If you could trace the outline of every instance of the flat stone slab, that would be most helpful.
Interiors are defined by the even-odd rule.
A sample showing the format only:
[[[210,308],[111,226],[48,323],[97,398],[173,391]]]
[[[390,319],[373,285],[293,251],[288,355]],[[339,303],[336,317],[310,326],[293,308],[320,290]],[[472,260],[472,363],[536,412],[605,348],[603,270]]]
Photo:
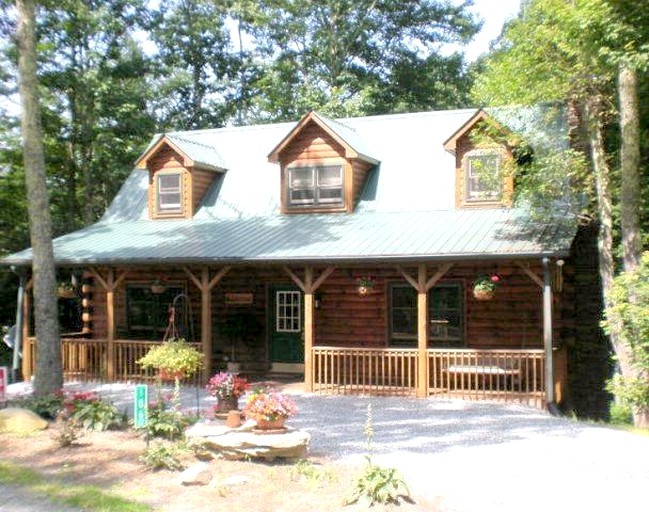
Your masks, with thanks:
[[[299,459],[307,456],[310,433],[288,427],[283,433],[264,434],[254,430],[255,422],[247,422],[239,428],[229,428],[222,425],[205,423],[198,423],[189,428],[186,432],[186,438],[203,439],[206,448],[228,459],[260,458],[267,460],[278,458]]]

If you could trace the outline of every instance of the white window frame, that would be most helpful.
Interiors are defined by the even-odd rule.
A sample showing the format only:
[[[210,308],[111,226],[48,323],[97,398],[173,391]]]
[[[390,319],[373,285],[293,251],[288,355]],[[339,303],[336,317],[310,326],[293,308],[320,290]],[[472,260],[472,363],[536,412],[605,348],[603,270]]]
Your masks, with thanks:
[[[465,158],[465,183],[464,198],[467,203],[498,203],[503,201],[503,195],[502,155],[501,151],[488,150],[470,151]],[[490,160],[495,160],[496,174],[493,178],[495,180],[496,186],[492,189],[479,189],[474,190],[472,183],[479,183],[481,177],[473,175],[475,174],[473,162],[478,161],[484,162]]]
[[[183,172],[165,172],[165,173],[156,173],[156,194],[157,214],[183,214]],[[177,177],[178,181],[178,185],[173,187],[162,187],[162,178]],[[179,203],[172,202],[168,203],[163,202],[163,198],[167,195],[171,195],[174,194],[178,194],[179,198]]]
[[[344,206],[345,197],[344,176],[344,167],[340,164],[319,164],[319,165],[287,167],[287,204],[288,208],[319,207],[331,208]],[[339,174],[339,179],[333,184],[325,184],[321,183],[321,177],[320,173],[325,171],[337,170]],[[306,170],[310,173],[310,179],[304,179],[304,183],[294,184],[295,179],[294,176],[297,172],[305,173]],[[339,198],[330,198],[322,197],[322,192],[327,190],[340,190]],[[301,191],[311,191],[312,198],[293,198],[293,193]]]
[[[275,331],[279,333],[300,333],[302,329],[302,315],[301,292],[293,290],[285,290],[281,291],[276,291],[275,302]]]

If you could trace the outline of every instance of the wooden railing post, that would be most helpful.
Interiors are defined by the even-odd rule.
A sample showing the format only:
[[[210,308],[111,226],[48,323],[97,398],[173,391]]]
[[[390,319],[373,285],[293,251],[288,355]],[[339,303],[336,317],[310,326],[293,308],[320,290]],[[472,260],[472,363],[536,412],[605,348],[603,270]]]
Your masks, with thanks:
[[[420,264],[418,274],[417,300],[418,310],[418,342],[417,385],[417,397],[422,398],[428,396],[428,370],[427,351],[428,329],[428,297],[426,285],[427,272],[425,264]]]

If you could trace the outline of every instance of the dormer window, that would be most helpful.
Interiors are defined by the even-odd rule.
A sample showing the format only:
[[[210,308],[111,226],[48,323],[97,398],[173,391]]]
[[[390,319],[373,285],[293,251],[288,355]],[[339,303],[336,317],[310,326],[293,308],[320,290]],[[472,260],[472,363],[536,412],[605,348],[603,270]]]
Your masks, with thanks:
[[[159,173],[156,175],[157,197],[157,211],[158,215],[182,215],[183,211],[182,204],[182,194],[183,186],[182,173],[179,172],[175,173]]]
[[[499,151],[478,151],[470,152],[466,157],[466,162],[465,166],[466,176],[465,199],[467,203],[498,202],[502,201],[503,191],[502,158]]]
[[[288,167],[288,206],[292,208],[297,207],[339,207],[344,205],[344,174],[342,165],[313,165],[315,166]]]

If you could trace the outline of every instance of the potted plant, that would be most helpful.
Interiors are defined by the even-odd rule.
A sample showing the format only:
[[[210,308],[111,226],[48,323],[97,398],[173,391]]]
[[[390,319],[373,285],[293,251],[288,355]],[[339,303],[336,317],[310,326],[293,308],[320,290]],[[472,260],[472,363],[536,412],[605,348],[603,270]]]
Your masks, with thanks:
[[[154,294],[161,294],[165,292],[166,290],[166,285],[164,279],[159,277],[154,280],[151,285],[151,292]]]
[[[490,300],[494,297],[497,286],[501,278],[496,274],[491,275],[484,275],[477,278],[473,284],[473,295],[478,300]]]
[[[363,276],[358,279],[357,286],[357,291],[360,296],[365,296],[369,294],[372,290],[374,286],[374,282],[371,276]]]
[[[204,367],[204,355],[182,338],[177,339],[171,339],[149,350],[146,355],[137,361],[143,368],[152,368],[158,371],[158,375],[161,380],[177,380],[189,377]]]
[[[227,372],[219,372],[210,378],[206,386],[206,392],[217,399],[217,404],[216,411],[221,413],[230,411],[238,408],[238,400],[249,388],[249,384],[246,378]]]
[[[286,419],[295,415],[297,411],[297,407],[292,399],[286,395],[272,390],[254,390],[248,397],[244,406],[243,413],[247,419],[251,419],[255,421],[259,430],[283,430]]]

